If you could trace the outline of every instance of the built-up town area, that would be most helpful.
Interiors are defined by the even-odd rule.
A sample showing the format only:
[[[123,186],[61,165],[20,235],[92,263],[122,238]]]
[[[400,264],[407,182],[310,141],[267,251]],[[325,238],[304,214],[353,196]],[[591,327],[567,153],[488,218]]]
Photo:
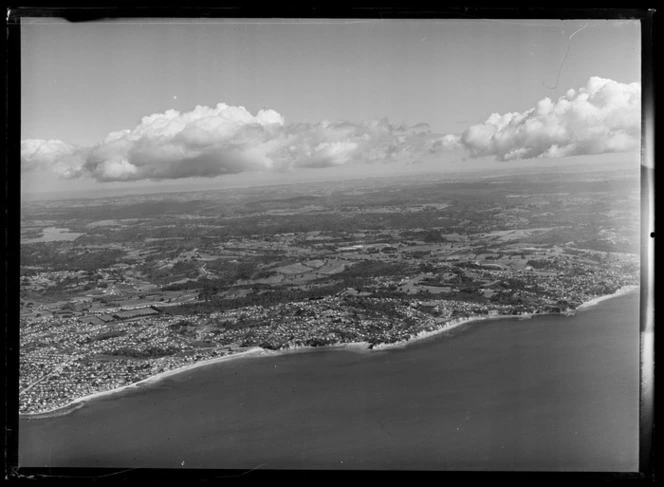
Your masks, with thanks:
[[[123,386],[193,363],[258,347],[271,350],[361,342],[372,348],[403,342],[468,318],[513,315],[524,318],[541,313],[572,313],[584,302],[639,283],[638,178],[629,175],[582,173],[571,181],[555,174],[463,181],[403,179],[381,179],[311,184],[81,200],[24,202],[22,207],[19,412],[34,413],[61,407],[78,398]]]

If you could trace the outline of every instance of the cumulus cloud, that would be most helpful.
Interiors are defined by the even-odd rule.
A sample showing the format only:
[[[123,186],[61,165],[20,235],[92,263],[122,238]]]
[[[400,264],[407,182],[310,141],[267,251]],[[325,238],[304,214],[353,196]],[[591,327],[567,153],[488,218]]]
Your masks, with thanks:
[[[557,158],[572,155],[584,155],[614,152],[625,152],[637,149],[640,143],[641,111],[641,88],[639,83],[625,84],[597,77],[591,77],[586,86],[577,90],[571,89],[556,101],[546,98],[539,101],[536,106],[522,113],[493,114],[483,123],[471,126],[460,135],[446,135],[440,142],[446,148],[464,148],[470,157],[493,156],[502,161],[535,158]]]
[[[76,148],[60,141],[24,141],[25,149],[22,155],[23,170],[28,171],[38,166],[47,167],[65,177],[90,176],[100,181],[117,181],[174,179],[197,176],[208,177],[240,172],[270,170],[284,171],[300,167],[316,168],[365,163],[384,163],[417,158],[431,150],[434,139],[427,124],[395,126],[386,119],[359,124],[355,123],[322,121],[316,124],[286,124],[282,115],[273,110],[262,109],[254,116],[243,107],[234,107],[221,103],[214,107],[198,106],[191,111],[182,113],[175,110],[143,117],[135,127],[110,133],[97,145],[86,149]]]
[[[102,181],[150,179],[156,180],[200,176],[208,177],[270,167],[271,162],[266,156],[284,124],[283,116],[272,110],[261,110],[254,116],[243,107],[234,107],[221,103],[214,107],[198,106],[191,111],[182,113],[175,110],[143,117],[134,128],[111,133],[101,143],[90,149],[84,168],[95,178]]]
[[[394,126],[385,119],[361,124],[322,121],[316,124],[285,124],[283,116],[274,110],[261,110],[254,116],[243,107],[234,107],[221,103],[214,107],[198,106],[191,111],[182,113],[175,110],[143,117],[135,127],[110,133],[98,144],[89,148],[77,148],[60,141],[24,140],[22,148],[22,165],[24,171],[47,168],[58,175],[69,178],[87,175],[101,181],[126,181],[144,179],[161,180],[196,176],[212,177],[224,174],[274,169],[281,171],[299,167],[325,167],[359,163],[388,162],[405,158],[416,158],[430,149],[432,138],[429,126],[425,124]]]
[[[82,174],[87,152],[86,149],[74,146],[66,143],[60,140],[46,140],[26,139],[21,141],[21,167],[23,172],[30,172],[34,171],[49,172],[59,177],[66,179],[74,178],[78,177]]]
[[[133,128],[111,132],[93,147],[76,147],[59,140],[23,140],[21,144],[22,171],[48,171],[62,178],[91,177],[99,181],[159,180],[192,177],[213,177],[225,174],[266,170],[285,171],[296,168],[317,168],[359,164],[414,163],[448,154],[458,154],[467,157],[495,156],[499,160],[523,159],[627,151],[637,148],[640,142],[640,87],[638,83],[624,84],[594,76],[582,89],[569,91],[555,102],[546,97],[524,113],[493,114],[483,123],[470,126],[461,134],[436,135],[427,124],[395,125],[385,118],[357,124],[343,121],[331,122],[286,124],[283,115],[271,109],[261,109],[254,115],[244,108],[220,103],[214,107],[198,106],[187,112],[171,110],[143,117]]]

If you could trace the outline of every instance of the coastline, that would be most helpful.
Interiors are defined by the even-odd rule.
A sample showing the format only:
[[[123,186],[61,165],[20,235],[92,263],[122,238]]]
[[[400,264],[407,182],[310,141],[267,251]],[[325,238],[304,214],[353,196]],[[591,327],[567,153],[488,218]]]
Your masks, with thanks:
[[[483,321],[507,319],[528,319],[535,315],[529,314],[524,315],[481,315],[466,317],[450,321],[439,327],[432,330],[428,330],[422,331],[413,336],[408,339],[392,343],[383,343],[375,345],[372,350],[385,350],[403,348],[412,343],[419,342],[449,331],[453,329],[469,323]]]
[[[630,285],[628,286],[624,286],[620,288],[612,294],[601,296],[585,302],[578,306],[575,311],[577,311],[589,308],[594,306],[601,302],[611,298],[623,295],[633,291],[639,288],[639,285]]]
[[[43,411],[30,413],[19,413],[19,418],[33,420],[52,418],[65,415],[80,409],[90,400],[120,393],[126,390],[156,383],[162,379],[198,368],[226,361],[247,357],[277,356],[294,353],[302,353],[317,350],[338,350],[367,353],[369,352],[403,348],[412,343],[419,342],[449,331],[460,326],[473,322],[508,319],[529,319],[535,316],[555,315],[573,315],[578,311],[593,307],[606,300],[623,295],[638,289],[638,285],[622,286],[613,293],[597,297],[582,303],[571,313],[531,313],[520,315],[478,315],[451,320],[432,330],[421,331],[405,340],[392,343],[380,343],[371,347],[368,342],[344,342],[321,346],[294,346],[278,350],[267,350],[258,346],[239,352],[197,362],[153,375],[139,381],[113,389],[102,391],[75,399],[66,405]]]
[[[86,402],[93,399],[116,394],[132,388],[137,388],[143,385],[152,384],[167,377],[178,374],[200,367],[206,366],[211,364],[254,355],[263,355],[265,351],[259,347],[253,347],[251,349],[205,360],[159,373],[148,377],[139,381],[113,389],[98,392],[77,398],[65,405],[48,410],[32,413],[19,413],[19,418],[32,419],[41,419],[60,416],[74,411],[84,406]]]

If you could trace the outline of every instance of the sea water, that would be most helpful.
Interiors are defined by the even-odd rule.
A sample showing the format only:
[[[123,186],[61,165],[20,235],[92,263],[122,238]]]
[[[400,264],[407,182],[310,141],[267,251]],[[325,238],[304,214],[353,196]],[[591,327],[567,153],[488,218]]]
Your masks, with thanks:
[[[19,466],[78,467],[151,467],[247,469],[398,469],[564,471],[638,471],[639,352],[638,291],[604,301],[570,316],[545,315],[526,320],[508,319],[474,322],[400,349],[379,351],[317,350],[272,356],[248,357],[197,368],[116,395],[94,399],[67,415],[46,419],[20,420]]]

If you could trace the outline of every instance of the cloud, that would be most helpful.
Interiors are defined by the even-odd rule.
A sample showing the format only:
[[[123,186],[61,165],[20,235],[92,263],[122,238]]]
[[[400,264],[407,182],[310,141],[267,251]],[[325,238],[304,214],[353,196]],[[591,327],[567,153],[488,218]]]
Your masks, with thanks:
[[[326,167],[353,164],[379,164],[399,162],[407,162],[427,156],[431,145],[435,140],[426,124],[419,124],[412,127],[404,125],[396,126],[385,119],[356,124],[343,122],[330,122],[326,121],[316,124],[295,124],[285,128],[284,137],[288,142],[272,153],[277,168],[317,167]]]
[[[89,148],[75,148],[61,141],[24,141],[25,149],[22,159],[24,171],[47,167],[65,177],[89,176],[99,181],[128,181],[144,179],[157,180],[193,177],[213,177],[225,174],[266,170],[287,171],[299,167],[314,168],[370,163],[385,163],[417,159],[432,150],[431,144],[435,139],[427,124],[395,126],[386,119],[364,123],[334,122],[325,121],[315,124],[285,124],[284,117],[276,111],[263,109],[254,116],[243,107],[234,107],[221,103],[214,107],[198,106],[191,111],[182,113],[174,110],[143,117],[135,127],[110,133],[99,144]]]
[[[35,171],[48,172],[64,179],[69,179],[79,177],[82,173],[86,158],[86,149],[71,145],[59,140],[48,140],[26,139],[21,141],[21,168],[23,172],[31,172]]]
[[[460,135],[446,135],[440,142],[446,148],[464,148],[471,157],[493,156],[502,161],[535,158],[556,158],[573,155],[584,155],[614,152],[626,152],[638,149],[640,142],[641,112],[641,92],[640,83],[625,84],[593,76],[585,86],[576,91],[572,88],[555,102],[548,97],[541,100],[532,108],[522,113],[492,114],[484,123],[471,126]]]
[[[640,145],[640,83],[624,84],[594,76],[580,90],[570,90],[555,102],[546,97],[524,113],[493,114],[483,123],[472,125],[460,134],[436,135],[427,124],[397,125],[385,119],[356,123],[346,121],[286,124],[283,115],[271,109],[261,109],[254,115],[244,108],[220,103],[213,107],[199,106],[188,112],[171,110],[143,117],[134,127],[109,133],[94,147],[78,147],[59,140],[23,140],[21,144],[22,172],[45,171],[63,178],[91,177],[98,181],[160,180],[193,177],[211,177],[249,171],[287,171],[299,168],[317,168],[364,164],[416,163],[452,155],[459,158],[493,156],[502,161],[535,158],[556,158],[574,155],[631,151]]]
[[[134,128],[111,133],[101,143],[90,149],[84,168],[97,180],[104,181],[151,179],[172,179],[196,176],[211,177],[223,174],[268,168],[272,162],[265,156],[284,124],[283,116],[272,110],[261,110],[254,116],[243,107],[234,107],[221,103],[214,107],[197,106],[191,111],[182,113],[175,110],[143,117]]]

